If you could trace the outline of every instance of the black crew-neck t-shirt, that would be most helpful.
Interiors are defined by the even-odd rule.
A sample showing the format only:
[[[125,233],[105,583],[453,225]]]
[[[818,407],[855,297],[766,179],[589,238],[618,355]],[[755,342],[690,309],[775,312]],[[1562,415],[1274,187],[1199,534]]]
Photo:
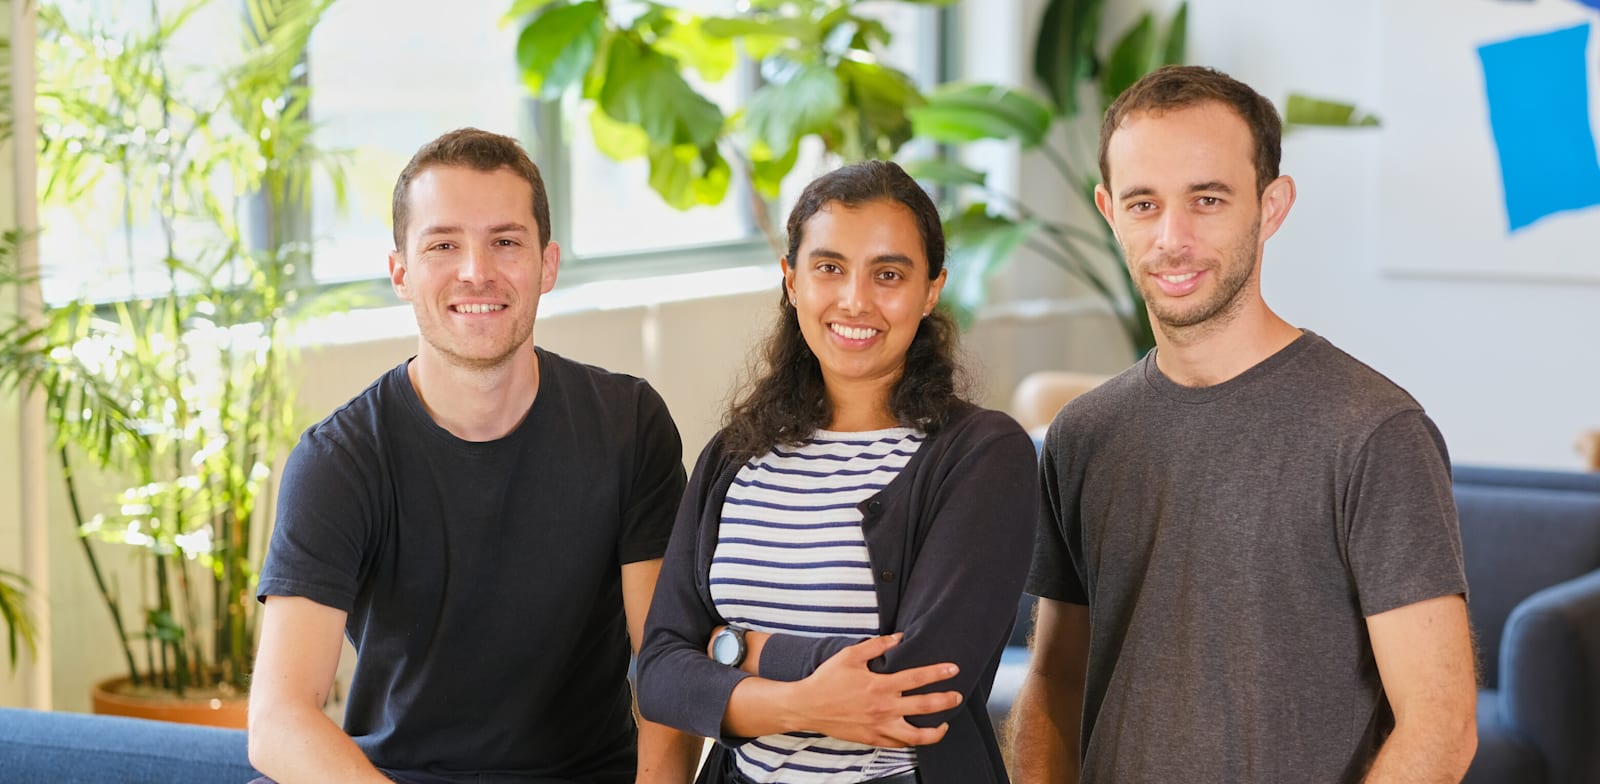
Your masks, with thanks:
[[[523,422],[502,440],[465,442],[434,423],[416,394],[404,362],[306,433],[287,461],[278,502],[278,517],[257,594],[300,596],[349,613],[346,630],[358,653],[344,727],[378,768],[428,781],[517,782],[633,782],[636,735],[626,674],[630,655],[620,581],[620,565],[662,556],[684,483],[680,438],[662,400],[644,380],[593,368],[539,349],[540,388]]]

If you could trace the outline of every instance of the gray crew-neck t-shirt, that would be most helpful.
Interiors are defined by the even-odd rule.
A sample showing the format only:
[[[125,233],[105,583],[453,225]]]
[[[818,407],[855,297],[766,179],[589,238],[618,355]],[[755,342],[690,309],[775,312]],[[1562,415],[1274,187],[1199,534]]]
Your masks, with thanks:
[[[1406,391],[1308,331],[1290,345],[1233,379],[1210,387],[1180,387],[1156,369],[1155,353],[1063,409],[1046,436],[1041,462],[1041,518],[1028,592],[1090,607],[1092,629],[1082,739],[1085,782],[1334,782],[1359,780],[1393,724],[1366,630],[1366,617],[1430,598],[1466,591],[1446,450],[1438,430]]]

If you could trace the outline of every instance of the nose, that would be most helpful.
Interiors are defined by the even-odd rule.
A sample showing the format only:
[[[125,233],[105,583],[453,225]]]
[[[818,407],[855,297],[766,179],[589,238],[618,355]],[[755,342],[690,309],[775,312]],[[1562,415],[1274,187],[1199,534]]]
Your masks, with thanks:
[[[472,242],[466,242],[463,246],[457,273],[458,279],[464,282],[475,283],[482,283],[488,281],[492,276],[492,272],[489,249]]]
[[[840,296],[839,307],[846,313],[852,315],[859,315],[867,311],[870,307],[870,297],[871,275],[869,270],[857,268],[851,270],[840,288]]]
[[[1173,209],[1164,212],[1159,219],[1155,245],[1155,250],[1164,254],[1178,254],[1189,248],[1192,243],[1194,234],[1193,218],[1185,210]]]

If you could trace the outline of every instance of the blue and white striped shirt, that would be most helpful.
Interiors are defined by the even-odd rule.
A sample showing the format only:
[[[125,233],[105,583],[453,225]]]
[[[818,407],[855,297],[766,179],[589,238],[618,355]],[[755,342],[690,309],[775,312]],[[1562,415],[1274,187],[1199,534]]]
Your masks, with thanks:
[[[926,438],[908,427],[857,433],[818,431],[799,446],[780,446],[742,466],[727,494],[710,574],[710,591],[717,610],[729,623],[762,632],[810,636],[874,637],[879,631],[879,619],[875,589],[858,504],[882,490],[899,473]],[[760,737],[737,750],[741,773],[762,784],[849,784],[915,769],[915,749],[884,749],[807,732]]]

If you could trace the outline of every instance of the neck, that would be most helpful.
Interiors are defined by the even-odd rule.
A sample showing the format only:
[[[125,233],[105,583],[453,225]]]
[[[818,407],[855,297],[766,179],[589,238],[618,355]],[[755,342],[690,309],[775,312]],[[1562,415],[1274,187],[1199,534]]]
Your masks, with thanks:
[[[1281,318],[1263,303],[1258,307],[1239,312],[1222,324],[1205,323],[1183,328],[1170,328],[1158,325],[1155,336],[1157,345],[1156,364],[1163,375],[1182,386],[1195,387],[1212,386],[1230,380],[1286,347],[1301,335],[1301,331]]]
[[[531,339],[510,357],[497,365],[486,367],[465,367],[438,353],[424,342],[408,368],[409,379],[427,411],[437,424],[458,438],[474,442],[492,441],[505,437],[523,420],[537,395],[540,380],[537,356]]]
[[[896,427],[900,424],[889,406],[889,396],[898,377],[888,379],[859,382],[825,382],[832,413],[827,429],[840,432],[862,432]]]

